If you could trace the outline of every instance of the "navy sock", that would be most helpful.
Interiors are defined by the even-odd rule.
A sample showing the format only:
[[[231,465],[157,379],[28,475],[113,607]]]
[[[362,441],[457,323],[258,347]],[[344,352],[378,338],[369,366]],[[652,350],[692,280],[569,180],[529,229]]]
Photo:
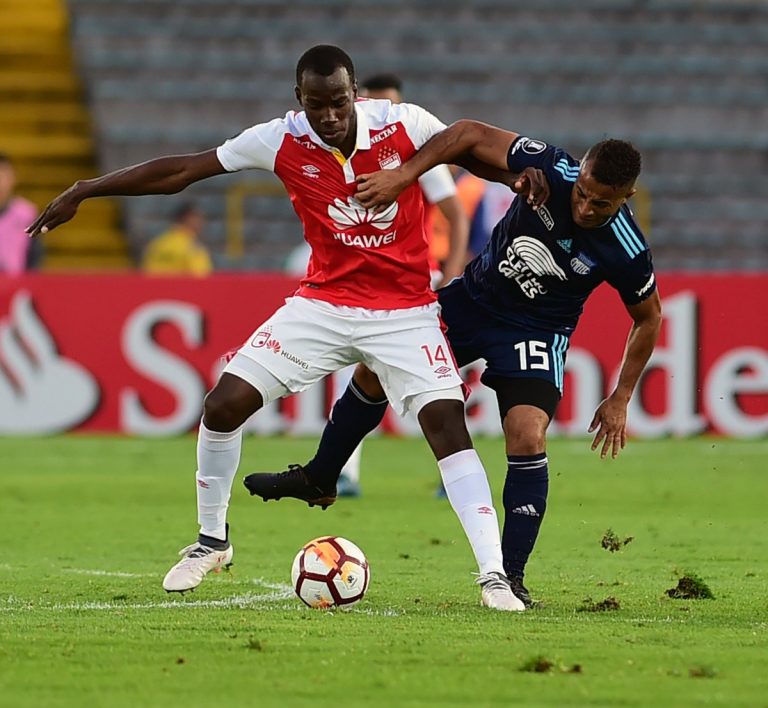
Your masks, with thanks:
[[[198,543],[207,547],[217,550],[224,550],[229,547],[228,533],[229,529],[229,525],[227,522],[226,527],[226,538],[222,540],[202,534],[198,534]]]
[[[505,518],[502,537],[502,548],[505,572],[510,576],[516,576],[522,579],[527,561],[534,547],[545,511],[548,491],[548,464],[545,452],[534,455],[508,455],[508,468],[503,495]]]
[[[343,394],[335,403],[321,437],[320,443],[315,455],[304,467],[309,478],[322,489],[335,485],[343,467],[354,450],[367,434],[376,428],[384,417],[388,400],[377,401],[370,399],[352,380]]]

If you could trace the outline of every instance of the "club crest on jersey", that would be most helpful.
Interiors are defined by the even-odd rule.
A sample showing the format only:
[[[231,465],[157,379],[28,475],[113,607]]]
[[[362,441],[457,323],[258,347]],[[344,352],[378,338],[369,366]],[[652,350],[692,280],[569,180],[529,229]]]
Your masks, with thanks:
[[[590,273],[595,264],[592,260],[588,258],[585,254],[580,253],[570,260],[570,264],[575,273],[582,275],[586,275]]]
[[[394,169],[398,167],[402,164],[400,156],[392,147],[384,146],[378,151],[378,159],[379,165],[382,170]]]

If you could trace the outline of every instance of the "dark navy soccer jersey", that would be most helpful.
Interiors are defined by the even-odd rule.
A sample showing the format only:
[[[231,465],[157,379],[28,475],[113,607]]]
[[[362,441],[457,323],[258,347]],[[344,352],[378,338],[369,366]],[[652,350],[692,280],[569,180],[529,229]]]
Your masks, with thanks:
[[[466,268],[464,278],[466,287],[472,299],[501,319],[519,326],[547,330],[569,336],[575,328],[587,297],[601,282],[607,282],[617,290],[626,305],[639,304],[656,290],[651,256],[648,246],[628,207],[624,204],[617,214],[601,227],[585,230],[574,223],[571,212],[571,194],[579,172],[579,162],[563,150],[520,135],[511,146],[507,159],[510,171],[519,173],[526,167],[537,167],[545,173],[550,185],[550,196],[545,205],[534,211],[525,199],[515,199],[507,213],[497,225],[487,246]]]

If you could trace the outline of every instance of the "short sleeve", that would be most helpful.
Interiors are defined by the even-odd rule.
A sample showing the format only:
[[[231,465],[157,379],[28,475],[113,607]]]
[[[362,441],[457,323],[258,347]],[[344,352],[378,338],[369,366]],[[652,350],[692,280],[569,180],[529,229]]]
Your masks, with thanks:
[[[610,285],[618,291],[624,304],[629,306],[638,304],[642,302],[656,291],[656,280],[650,251],[646,248],[625,264],[625,266],[614,271],[607,279]]]
[[[423,174],[418,181],[421,188],[427,200],[431,204],[436,204],[448,198],[457,194],[457,188],[449,169],[446,165],[438,165]]]
[[[279,149],[288,130],[285,119],[278,118],[270,122],[253,126],[227,141],[217,148],[217,156],[221,164],[227,172],[232,172],[249,169],[262,169],[270,171],[274,171],[276,156]]]
[[[577,180],[579,172],[579,163],[562,149],[548,144],[540,140],[519,135],[509,148],[507,159],[508,169],[515,174],[529,167],[538,168],[542,170],[552,185],[562,183],[572,184]]]
[[[392,105],[391,109],[390,122],[401,122],[405,128],[408,135],[417,150],[432,137],[446,128],[445,124],[432,114],[423,108],[414,104],[403,103]]]

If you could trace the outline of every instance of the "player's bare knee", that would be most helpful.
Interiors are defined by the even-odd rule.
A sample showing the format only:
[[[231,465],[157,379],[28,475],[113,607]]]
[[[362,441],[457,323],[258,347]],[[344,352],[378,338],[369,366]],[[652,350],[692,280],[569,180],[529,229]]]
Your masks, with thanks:
[[[418,412],[418,419],[426,439],[438,460],[455,453],[472,447],[472,442],[466,427],[463,402],[454,400],[437,400],[427,404]]]
[[[215,387],[206,395],[203,405],[203,422],[208,429],[220,432],[229,432],[241,426],[262,404],[261,394],[245,382],[227,374],[226,380],[223,376]]]
[[[377,375],[363,364],[358,364],[355,370],[353,378],[356,384],[368,398],[374,401],[384,400],[386,395]]]
[[[504,417],[503,427],[508,453],[522,455],[537,454],[544,451],[546,446],[546,431],[549,421],[547,414],[538,408],[530,406],[517,406],[510,409]]]

